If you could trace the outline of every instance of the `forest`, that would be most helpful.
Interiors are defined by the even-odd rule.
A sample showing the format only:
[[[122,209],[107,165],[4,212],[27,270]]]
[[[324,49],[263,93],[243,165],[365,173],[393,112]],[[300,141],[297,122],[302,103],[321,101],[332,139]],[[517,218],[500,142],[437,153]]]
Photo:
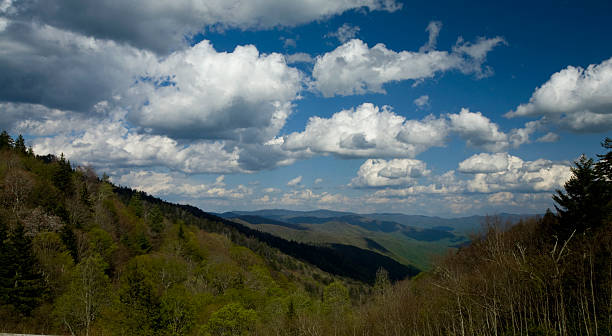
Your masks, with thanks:
[[[480,233],[470,238],[472,242],[435,259],[431,269],[421,272],[374,253],[349,246],[317,246],[288,241],[215,216],[192,206],[173,204],[132,189],[114,185],[106,175],[99,176],[91,167],[73,166],[65,156],[36,155],[20,135],[15,139],[2,131],[0,147],[0,332],[75,335],[587,335],[612,335],[612,139],[606,138],[602,144],[604,153],[594,158],[582,156],[574,163],[572,178],[552,196],[556,208],[543,215],[511,223],[489,216]]]

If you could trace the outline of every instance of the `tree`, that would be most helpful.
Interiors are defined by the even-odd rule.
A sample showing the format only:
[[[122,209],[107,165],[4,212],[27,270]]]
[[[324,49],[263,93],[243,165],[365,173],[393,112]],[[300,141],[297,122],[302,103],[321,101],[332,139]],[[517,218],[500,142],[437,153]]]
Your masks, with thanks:
[[[245,308],[239,303],[231,303],[226,305],[211,315],[210,319],[204,327],[204,334],[207,335],[221,336],[242,335],[246,335],[254,329],[254,325],[256,321],[256,314],[254,310]]]
[[[143,206],[141,198],[139,194],[135,193],[131,198],[129,203],[128,206],[129,210],[137,217],[141,218],[143,215],[144,209],[143,211]]]
[[[162,212],[158,206],[154,206],[149,213],[147,220],[149,226],[153,232],[158,234],[162,232],[164,228]]]
[[[155,292],[151,275],[146,268],[146,256],[141,256],[131,260],[122,278],[122,284],[119,292],[120,312],[122,317],[120,323],[123,333],[130,335],[152,335],[159,328],[160,310],[160,305],[159,298]]]
[[[349,300],[349,293],[347,288],[339,281],[335,281],[324,288],[323,301],[324,312],[330,316],[335,329],[343,318],[349,308],[350,301]]]
[[[6,131],[2,131],[2,132],[0,135],[0,150],[12,149],[14,145],[13,139],[11,137]]]
[[[560,224],[557,231],[561,239],[565,239],[569,237],[574,230],[579,234],[600,226],[609,211],[609,194],[605,189],[609,189],[608,182],[601,179],[594,166],[593,160],[582,155],[578,160],[574,162],[574,166],[571,170],[573,174],[569,181],[564,184],[564,191],[558,189],[552,199],[558,204],[555,207],[558,213]]]
[[[106,265],[101,256],[95,254],[84,259],[77,265],[74,271],[73,278],[67,291],[58,300],[56,307],[56,313],[63,323],[69,330],[73,334],[82,334],[89,335],[92,325],[99,316],[103,308],[111,302],[111,298],[110,281],[104,272]]]
[[[195,305],[191,296],[183,286],[174,286],[164,293],[161,298],[161,321],[160,325],[164,328],[163,333],[169,335],[183,335],[187,334],[193,325],[195,317]]]
[[[4,304],[9,304],[23,314],[28,315],[40,304],[46,291],[42,275],[38,270],[38,265],[35,257],[32,251],[32,244],[30,238],[25,235],[24,225],[18,224],[8,236],[8,239],[4,241],[2,266],[3,270],[0,279],[0,298],[2,298]]]
[[[608,150],[607,154],[602,154],[598,155],[599,161],[595,165],[595,169],[600,178],[605,179],[610,183],[612,180],[612,139],[608,137],[602,142],[601,146]]]
[[[63,152],[57,164],[56,170],[53,177],[53,183],[60,191],[66,195],[70,195],[73,191],[72,186],[72,181],[71,177],[72,173],[72,169],[69,161],[65,159]]]
[[[25,154],[27,153],[27,149],[25,143],[25,141],[22,135],[20,133],[16,141],[15,142],[14,147],[15,151],[21,154]]]

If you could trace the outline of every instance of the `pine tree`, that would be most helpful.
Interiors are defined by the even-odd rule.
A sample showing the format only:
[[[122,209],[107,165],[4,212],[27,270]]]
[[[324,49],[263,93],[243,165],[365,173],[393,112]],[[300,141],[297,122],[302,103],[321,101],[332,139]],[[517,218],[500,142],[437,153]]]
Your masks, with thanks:
[[[20,133],[14,145],[14,147],[15,151],[21,154],[25,154],[27,153],[27,149],[25,143],[25,141],[22,135]]]
[[[72,172],[72,169],[70,165],[70,162],[66,160],[63,153],[62,153],[58,162],[58,165],[54,174],[53,178],[53,182],[56,187],[66,195],[70,195],[73,192],[71,176]]]
[[[23,314],[27,315],[42,302],[45,291],[43,278],[36,268],[37,262],[32,250],[30,237],[25,236],[24,226],[19,223],[9,236],[8,245],[6,242],[3,269],[1,282],[3,297],[6,303],[12,305]]]
[[[552,199],[558,204],[555,207],[558,213],[559,223],[558,233],[561,239],[566,239],[574,230],[577,233],[582,233],[598,227],[602,224],[609,211],[610,195],[606,190],[609,189],[609,183],[602,179],[596,170],[593,160],[583,155],[574,163],[575,167],[571,168],[573,176],[564,184],[564,191],[558,189]]]
[[[13,140],[10,136],[6,131],[2,131],[2,133],[0,133],[0,150],[12,149],[14,144]]]

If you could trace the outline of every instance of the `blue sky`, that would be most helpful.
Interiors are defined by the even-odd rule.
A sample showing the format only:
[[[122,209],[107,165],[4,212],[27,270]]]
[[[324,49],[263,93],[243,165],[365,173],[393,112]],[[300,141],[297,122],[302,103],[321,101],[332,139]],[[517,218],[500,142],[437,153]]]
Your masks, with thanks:
[[[118,184],[131,186],[171,201],[193,204],[207,211],[249,210],[267,208],[312,209],[322,208],[363,212],[397,212],[448,217],[502,212],[539,213],[552,206],[550,195],[570,177],[570,163],[583,153],[591,157],[601,152],[600,142],[612,131],[612,26],[608,21],[612,5],[604,1],[430,3],[389,0],[230,1],[135,1],[127,5],[119,1],[0,1],[0,127],[14,134],[22,132],[37,153],[64,153],[76,164],[93,166],[99,173],[106,172]]]

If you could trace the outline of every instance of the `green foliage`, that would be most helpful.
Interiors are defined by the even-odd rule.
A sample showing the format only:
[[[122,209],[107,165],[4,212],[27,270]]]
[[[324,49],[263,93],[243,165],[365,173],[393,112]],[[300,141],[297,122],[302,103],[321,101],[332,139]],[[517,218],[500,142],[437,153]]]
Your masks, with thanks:
[[[323,299],[324,309],[327,314],[331,314],[335,316],[339,316],[345,313],[348,308],[350,303],[348,290],[340,281],[335,281],[325,287],[324,292]]]
[[[108,265],[112,260],[113,253],[117,250],[117,246],[114,242],[111,235],[106,231],[100,228],[93,228],[87,233],[88,243],[88,255],[99,255]]]
[[[5,131],[3,130],[1,134],[0,132],[0,150],[8,150],[13,148],[14,144],[14,142],[10,135]]]
[[[139,218],[143,217],[144,210],[143,207],[140,195],[137,193],[132,196],[128,205],[128,207],[129,211],[137,217]]]
[[[204,335],[219,336],[247,335],[254,330],[254,325],[257,319],[257,316],[254,310],[245,308],[239,303],[231,303],[226,305],[214,313],[212,315],[205,326],[203,328]]]
[[[53,183],[63,194],[68,195],[73,194],[73,188],[71,176],[72,174],[72,169],[69,161],[67,161],[62,153],[60,158],[55,169],[55,172],[53,176]]]
[[[152,274],[146,269],[146,256],[141,256],[135,258],[130,261],[122,277],[122,283],[119,292],[119,305],[118,309],[121,317],[119,321],[119,326],[123,334],[136,335],[151,335],[159,328],[160,316],[160,302],[158,297],[155,292]]]
[[[192,296],[183,286],[178,285],[172,287],[161,296],[161,302],[160,306],[161,312],[161,321],[160,325],[162,326],[161,335],[186,335],[191,329],[195,322],[196,306]]]
[[[598,164],[599,169],[596,169],[593,160],[583,155],[578,160],[574,162],[575,167],[572,168],[572,177],[564,185],[564,191],[558,190],[552,199],[559,205],[555,205],[560,221],[560,225],[557,230],[562,239],[566,239],[570,236],[572,232],[581,233],[600,227],[609,216],[612,209],[611,198],[612,200],[612,182],[605,176],[600,175],[600,172],[605,172],[609,170],[610,163],[600,162]]]
[[[153,206],[149,213],[147,220],[147,222],[152,231],[153,232],[157,234],[161,233],[164,229],[164,224],[163,222],[164,218],[162,213],[159,207],[157,206]]]
[[[38,265],[35,256],[33,255],[31,239],[26,236],[23,225],[18,224],[12,231],[4,242],[2,250],[3,271],[0,277],[0,298],[2,298],[3,304],[10,304],[17,310],[23,314],[28,315],[38,306],[42,303],[43,297],[45,290],[44,282],[41,274],[38,270]]]
[[[15,141],[14,146],[14,150],[18,153],[25,155],[27,151],[24,138],[23,137],[20,133],[18,137]]]
[[[41,232],[33,238],[33,249],[41,269],[41,271],[47,287],[54,296],[63,293],[66,289],[67,285],[70,281],[71,272],[74,264],[73,259],[58,234],[53,232]]]
[[[93,324],[99,317],[104,308],[112,302],[112,294],[110,281],[104,272],[106,265],[103,259],[99,255],[95,254],[82,260],[76,267],[73,273],[71,281],[67,291],[59,298],[56,304],[55,314],[68,331],[74,334],[84,334],[88,335]]]

